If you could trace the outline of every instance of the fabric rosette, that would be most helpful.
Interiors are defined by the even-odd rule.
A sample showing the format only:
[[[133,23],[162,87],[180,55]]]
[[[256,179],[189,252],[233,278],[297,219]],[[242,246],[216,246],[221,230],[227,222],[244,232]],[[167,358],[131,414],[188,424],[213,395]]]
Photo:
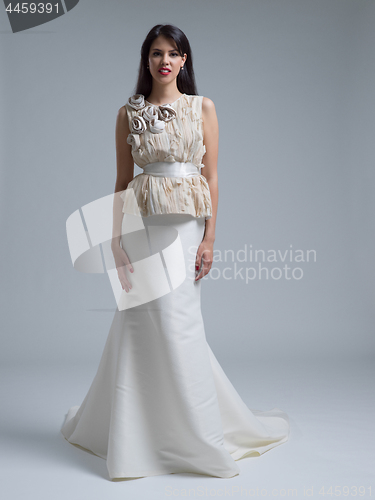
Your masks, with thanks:
[[[143,94],[135,94],[129,98],[128,101],[129,106],[136,110],[137,110],[141,109],[145,107],[145,102]]]
[[[162,105],[158,107],[159,115],[160,120],[167,122],[175,118],[176,116],[176,111],[171,105],[167,104],[166,105]]]
[[[144,98],[144,94],[135,94],[128,99],[128,105],[137,111],[141,110],[141,112],[136,114],[133,117],[131,123],[131,134],[143,134],[148,128],[150,132],[156,134],[164,131],[166,123],[174,119],[177,115],[176,110],[169,104],[157,106],[150,103],[146,104],[147,102]],[[131,137],[129,136],[127,140],[135,148],[139,148],[139,138]]]
[[[165,121],[160,120],[156,118],[153,118],[149,123],[149,127],[151,132],[154,133],[162,133],[165,128]]]
[[[131,145],[134,150],[135,150],[139,149],[141,144],[139,134],[129,134],[127,138],[127,143]]]
[[[145,107],[142,112],[142,116],[146,122],[150,122],[151,121],[154,119],[158,119],[158,112],[157,108],[153,105],[149,105]]]
[[[137,134],[141,134],[145,132],[147,128],[147,124],[143,117],[141,116],[135,116],[132,118],[131,125],[131,132]]]

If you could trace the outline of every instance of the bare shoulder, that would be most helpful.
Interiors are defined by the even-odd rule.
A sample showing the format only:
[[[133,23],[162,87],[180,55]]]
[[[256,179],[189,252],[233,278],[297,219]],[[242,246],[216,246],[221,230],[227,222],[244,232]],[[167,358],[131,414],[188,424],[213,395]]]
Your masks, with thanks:
[[[125,120],[123,119],[127,118],[127,112],[126,107],[125,105],[120,108],[119,107],[118,114],[118,118],[121,120]]]
[[[126,105],[125,105],[120,108],[119,109],[117,113],[117,123],[118,127],[124,129],[126,133],[129,129],[128,115],[127,112]]]
[[[207,97],[203,97],[202,102],[202,113],[203,125],[205,132],[205,136],[208,131],[212,131],[217,129],[218,125],[218,120],[214,103],[211,99]]]
[[[202,102],[202,110],[205,114],[210,115],[210,114],[215,112],[215,107],[214,103],[211,99],[207,97],[203,97]]]

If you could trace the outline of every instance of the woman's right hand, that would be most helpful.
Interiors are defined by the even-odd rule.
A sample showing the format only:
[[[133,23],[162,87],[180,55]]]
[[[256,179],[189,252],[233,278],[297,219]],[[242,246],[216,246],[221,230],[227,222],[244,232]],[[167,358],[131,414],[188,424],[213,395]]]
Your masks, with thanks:
[[[116,245],[112,245],[112,251],[116,265],[117,270],[119,279],[122,287],[127,293],[132,288],[131,284],[127,277],[126,272],[127,268],[130,272],[134,272],[134,269],[130,262],[128,256],[124,250],[119,244],[114,244]]]

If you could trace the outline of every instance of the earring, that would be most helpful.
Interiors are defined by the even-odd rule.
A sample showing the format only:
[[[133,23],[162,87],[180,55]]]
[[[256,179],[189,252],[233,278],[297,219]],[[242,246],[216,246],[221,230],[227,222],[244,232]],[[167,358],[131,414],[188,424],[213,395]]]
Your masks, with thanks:
[[[184,66],[182,66],[181,69],[182,71],[184,68]]]

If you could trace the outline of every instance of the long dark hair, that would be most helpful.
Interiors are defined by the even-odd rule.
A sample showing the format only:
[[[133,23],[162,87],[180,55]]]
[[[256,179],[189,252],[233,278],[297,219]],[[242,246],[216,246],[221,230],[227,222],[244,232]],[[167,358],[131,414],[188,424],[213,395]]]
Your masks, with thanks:
[[[138,74],[137,82],[134,93],[137,94],[143,94],[146,98],[150,95],[152,88],[152,75],[147,67],[150,48],[154,40],[160,35],[162,35],[167,38],[173,39],[176,44],[178,51],[183,58],[184,52],[188,55],[182,71],[181,69],[177,77],[177,87],[180,92],[189,95],[198,95],[193,67],[192,52],[189,42],[185,34],[176,26],[168,24],[164,25],[160,24],[154,26],[147,35],[141,47],[141,57]]]

